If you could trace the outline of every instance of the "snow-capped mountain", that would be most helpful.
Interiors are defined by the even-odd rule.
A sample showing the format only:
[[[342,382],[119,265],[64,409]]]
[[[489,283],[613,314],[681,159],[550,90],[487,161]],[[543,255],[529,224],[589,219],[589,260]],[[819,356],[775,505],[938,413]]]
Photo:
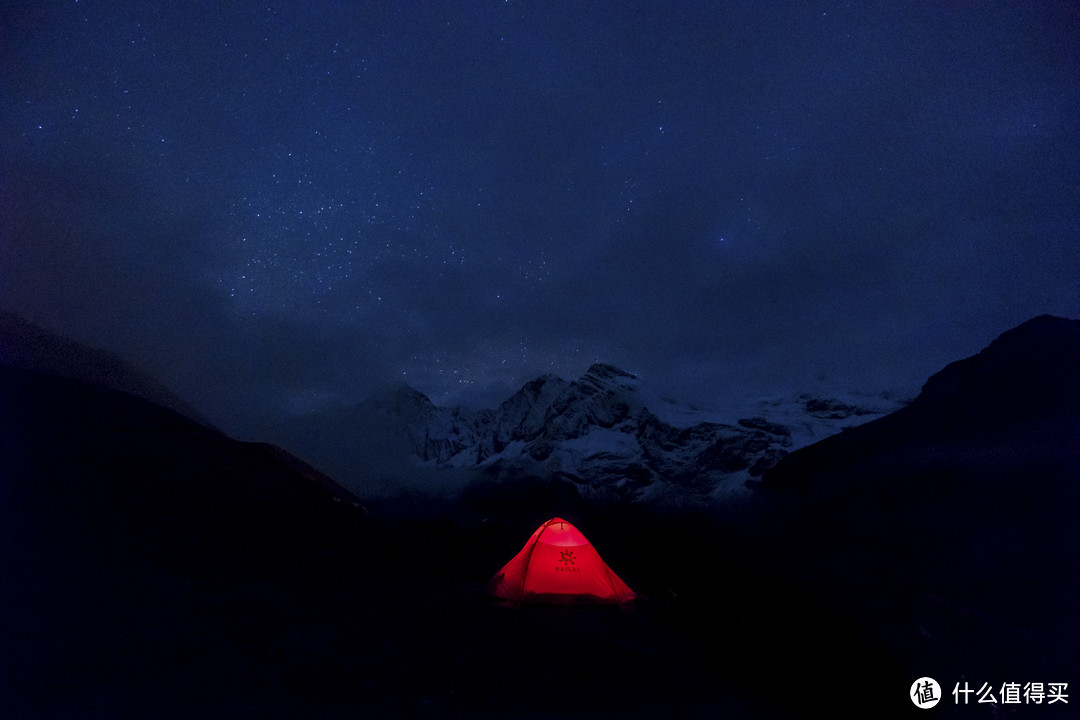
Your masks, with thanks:
[[[696,410],[651,395],[637,377],[609,365],[595,364],[576,382],[546,375],[529,382],[497,408],[477,411],[436,406],[423,394],[405,385],[365,402],[357,412],[406,441],[413,459],[430,466],[477,470],[494,479],[529,477],[570,481],[584,497],[638,501],[698,502],[745,493],[747,482],[759,477],[789,452],[834,433],[896,409],[901,404],[881,397],[819,398],[803,395],[786,399],[749,403],[726,414]]]

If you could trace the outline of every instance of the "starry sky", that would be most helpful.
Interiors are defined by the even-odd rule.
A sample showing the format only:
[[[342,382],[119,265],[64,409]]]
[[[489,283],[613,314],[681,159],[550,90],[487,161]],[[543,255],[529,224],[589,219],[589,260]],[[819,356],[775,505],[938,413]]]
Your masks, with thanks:
[[[228,431],[243,433],[269,418],[354,401],[402,380],[441,403],[492,406],[539,373],[575,378],[597,360],[623,367],[675,399],[715,407],[743,394],[831,388],[914,393],[928,376],[1035,314],[1080,316],[1080,8],[1076,3],[702,2],[183,2],[44,0],[3,5],[0,24],[0,308],[119,355],[159,379]]]

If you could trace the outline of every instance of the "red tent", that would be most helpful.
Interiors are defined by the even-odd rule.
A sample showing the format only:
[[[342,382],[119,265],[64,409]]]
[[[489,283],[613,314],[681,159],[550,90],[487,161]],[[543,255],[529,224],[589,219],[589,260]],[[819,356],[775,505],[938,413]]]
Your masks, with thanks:
[[[554,518],[541,525],[531,536],[521,551],[502,568],[490,582],[489,589],[496,596],[514,602],[564,602],[580,600],[609,603],[624,603],[632,600],[637,596],[605,563],[591,544],[577,528],[561,518]]]

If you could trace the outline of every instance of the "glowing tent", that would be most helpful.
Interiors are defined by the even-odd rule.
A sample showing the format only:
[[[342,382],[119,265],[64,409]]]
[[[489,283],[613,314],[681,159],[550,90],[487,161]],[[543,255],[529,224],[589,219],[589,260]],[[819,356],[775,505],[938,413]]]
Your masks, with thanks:
[[[494,576],[489,585],[492,594],[512,602],[563,602],[586,601],[608,603],[624,603],[632,600],[637,596],[605,563],[591,544],[577,528],[561,518],[554,518],[544,523],[532,534],[521,551],[516,555]]]

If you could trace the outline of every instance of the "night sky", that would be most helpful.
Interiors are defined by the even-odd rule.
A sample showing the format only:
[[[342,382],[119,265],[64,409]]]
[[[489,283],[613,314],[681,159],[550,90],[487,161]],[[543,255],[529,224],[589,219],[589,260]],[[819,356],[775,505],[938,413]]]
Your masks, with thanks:
[[[162,381],[225,429],[242,434],[269,418],[359,399],[402,380],[444,404],[493,405],[539,373],[575,378],[596,360],[618,365],[679,400],[715,407],[741,394],[828,389],[914,393],[929,375],[1038,313],[1080,316],[1080,6],[1075,3],[854,3],[180,2],[6,2],[0,26],[0,308],[123,357]]]

